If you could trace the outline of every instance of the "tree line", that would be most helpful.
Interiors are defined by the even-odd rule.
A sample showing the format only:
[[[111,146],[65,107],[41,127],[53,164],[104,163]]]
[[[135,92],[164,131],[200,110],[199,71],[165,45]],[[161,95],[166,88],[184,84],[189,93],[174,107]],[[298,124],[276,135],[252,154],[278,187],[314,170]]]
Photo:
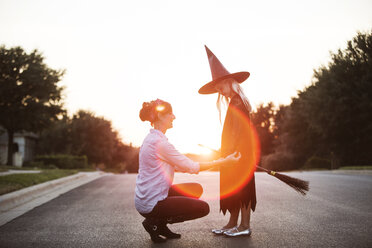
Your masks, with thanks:
[[[275,170],[288,170],[313,167],[334,168],[345,165],[370,165],[372,160],[372,96],[372,32],[358,33],[352,40],[348,41],[345,49],[330,53],[331,59],[327,66],[322,66],[314,70],[313,82],[294,97],[289,105],[276,106],[272,103],[262,104],[250,116],[256,128],[261,144],[261,166]],[[4,46],[0,46],[0,124],[9,133],[8,154],[12,154],[12,139],[15,132],[26,130],[39,133],[40,137],[37,149],[39,154],[59,154],[86,155],[89,163],[98,166],[104,166],[120,171],[127,170],[135,173],[138,169],[138,148],[123,143],[109,121],[88,111],[80,110],[71,117],[67,116],[63,104],[63,88],[57,85],[63,76],[64,70],[52,70],[43,62],[44,58],[41,53],[35,50],[28,54],[20,47],[8,49]],[[8,156],[8,164],[11,164],[12,156]]]
[[[330,53],[331,59],[327,66],[321,66],[313,72],[313,82],[294,97],[289,105],[275,106],[271,103],[259,106],[252,116],[252,121],[255,125],[261,142],[261,165],[270,169],[283,170],[317,167],[334,168],[342,166],[365,165],[371,165],[372,157],[372,32],[359,32],[352,40],[348,41],[345,49]]]
[[[94,113],[84,110],[80,110],[71,117],[64,115],[62,119],[57,121],[49,128],[40,133],[40,137],[37,147],[37,154],[68,154],[80,156],[86,156],[89,164],[96,168],[121,172],[127,171],[132,172],[137,172],[138,156],[138,148],[123,143],[119,137],[118,132],[113,129],[111,121],[107,120],[102,117],[97,117]]]
[[[112,169],[120,172],[126,170],[130,172],[136,172],[138,167],[138,148],[123,143],[116,132],[112,127],[111,121],[98,117],[94,113],[82,110],[74,114],[71,118],[67,116],[67,112],[64,108],[63,95],[63,87],[58,86],[58,82],[62,79],[65,71],[51,69],[45,64],[43,55],[37,50],[28,53],[20,47],[7,48],[0,45],[0,124],[6,131],[8,135],[8,144],[7,165],[13,165],[13,155],[14,150],[13,139],[15,133],[27,131],[39,134],[36,151],[40,155],[61,154],[86,156],[89,164],[95,167]]]

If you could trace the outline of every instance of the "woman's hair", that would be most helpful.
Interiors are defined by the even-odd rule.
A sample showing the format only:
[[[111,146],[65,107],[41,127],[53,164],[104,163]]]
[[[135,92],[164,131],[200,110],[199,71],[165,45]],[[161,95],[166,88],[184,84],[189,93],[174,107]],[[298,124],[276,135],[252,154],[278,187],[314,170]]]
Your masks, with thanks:
[[[245,106],[249,113],[250,113],[252,109],[248,99],[245,95],[242,88],[238,82],[234,80],[233,80],[231,84],[230,83],[231,90],[232,90],[237,94],[239,95],[243,102]],[[216,104],[219,112],[219,118],[221,122],[221,104],[223,103],[227,105],[229,104],[230,100],[229,98],[218,93],[218,96]]]
[[[143,102],[141,111],[140,112],[139,116],[142,121],[149,121],[153,126],[153,124],[158,118],[158,113],[166,114],[167,113],[172,112],[172,108],[171,104],[167,102],[160,99],[157,99],[150,102]]]

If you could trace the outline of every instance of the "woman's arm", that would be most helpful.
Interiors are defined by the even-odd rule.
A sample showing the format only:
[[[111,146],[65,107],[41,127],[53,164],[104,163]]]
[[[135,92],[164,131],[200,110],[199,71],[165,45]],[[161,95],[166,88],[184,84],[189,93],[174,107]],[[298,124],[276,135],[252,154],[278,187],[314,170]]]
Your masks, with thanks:
[[[235,152],[223,158],[209,162],[195,162],[184,155],[178,152],[178,150],[171,144],[167,141],[163,141],[158,143],[157,151],[160,158],[165,161],[171,165],[175,167],[176,171],[185,172],[196,174],[200,171],[202,171],[214,168],[220,166],[228,165],[232,165],[238,162],[241,156],[240,153]]]
[[[200,167],[200,171],[208,170],[219,166],[223,166],[236,164],[239,160],[242,154],[235,152],[225,157],[227,158],[220,158],[220,159],[209,162],[199,162]]]
[[[162,140],[164,141],[158,143],[157,146],[157,153],[158,157],[174,167],[176,171],[183,172],[187,172],[193,174],[197,174],[199,171],[199,163],[192,160],[179,152],[172,144],[167,141],[169,140]]]

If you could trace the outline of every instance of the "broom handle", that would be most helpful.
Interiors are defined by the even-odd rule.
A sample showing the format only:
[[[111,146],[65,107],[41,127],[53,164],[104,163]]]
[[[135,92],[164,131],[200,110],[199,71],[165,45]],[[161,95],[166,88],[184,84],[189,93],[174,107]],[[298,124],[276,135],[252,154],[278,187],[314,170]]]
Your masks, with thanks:
[[[255,167],[264,171],[270,175],[275,176],[276,172],[271,170],[269,170],[265,168],[258,166]]]

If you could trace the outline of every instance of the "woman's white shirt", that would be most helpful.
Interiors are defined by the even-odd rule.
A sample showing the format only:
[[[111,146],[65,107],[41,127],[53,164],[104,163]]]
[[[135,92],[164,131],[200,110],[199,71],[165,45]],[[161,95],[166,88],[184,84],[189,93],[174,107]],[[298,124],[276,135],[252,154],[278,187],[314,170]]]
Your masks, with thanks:
[[[136,182],[135,195],[135,206],[138,212],[143,213],[148,213],[152,211],[157,202],[165,199],[168,195],[169,188],[172,184],[175,170],[181,172],[187,172],[193,174],[197,174],[200,169],[200,165],[179,152],[168,140],[166,136],[160,131],[156,129],[151,129],[149,134],[146,137],[140,149],[139,156],[139,171]]]

